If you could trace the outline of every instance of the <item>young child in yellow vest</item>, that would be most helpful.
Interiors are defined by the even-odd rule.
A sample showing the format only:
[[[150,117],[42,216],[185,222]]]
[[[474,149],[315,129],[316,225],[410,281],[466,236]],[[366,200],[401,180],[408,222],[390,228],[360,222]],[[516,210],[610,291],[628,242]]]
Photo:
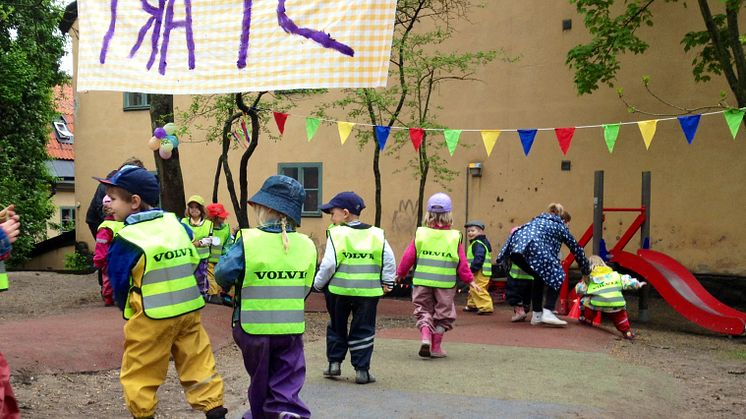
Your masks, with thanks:
[[[123,310],[126,321],[124,328],[124,350],[120,375],[126,405],[134,418],[153,418],[156,412],[158,388],[164,380],[172,357],[188,403],[195,409],[204,412],[208,419],[224,418],[227,412],[223,405],[223,381],[217,372],[209,338],[201,324],[200,310],[205,304],[197,286],[194,273],[200,260],[192,241],[191,230],[180,222],[175,214],[155,208],[159,199],[159,185],[154,175],[141,167],[125,166],[109,178],[95,178],[106,185],[115,219],[124,222],[124,226],[115,237],[108,251],[108,270],[116,304]]]
[[[444,193],[437,193],[428,198],[425,226],[417,228],[415,238],[408,246],[397,269],[397,282],[401,282],[414,265],[412,299],[414,306],[414,313],[417,319],[416,327],[420,330],[421,338],[419,356],[426,358],[443,358],[447,354],[441,347],[445,331],[452,330],[456,315],[454,300],[457,277],[473,288],[480,289],[474,282],[474,278],[467,261],[460,231],[450,229],[453,222],[451,211],[452,207],[451,197]]]
[[[114,306],[113,293],[108,274],[108,265],[106,261],[107,254],[111,243],[114,237],[124,225],[123,222],[114,220],[113,212],[111,208],[111,198],[106,194],[102,201],[102,208],[105,215],[103,222],[99,225],[96,236],[96,242],[94,250],[93,263],[96,268],[100,269],[102,278],[101,293],[105,306]]]
[[[19,217],[15,212],[14,205],[10,205],[0,211],[0,292],[9,290],[8,276],[6,271],[4,262],[10,255],[12,249],[12,245],[17,239],[20,234],[20,226]],[[10,368],[4,356],[0,352],[0,418],[7,419],[20,419],[20,411],[10,383]]]
[[[212,222],[206,219],[205,200],[199,195],[193,195],[188,199],[184,217],[180,221],[193,231],[193,243],[197,249],[200,260],[199,266],[195,274],[201,294],[206,298],[209,290],[209,284],[207,274],[207,266],[210,254],[210,246],[212,242],[211,234],[213,227]]]
[[[327,231],[327,241],[324,255],[314,281],[314,289],[325,292],[326,304],[330,319],[326,338],[328,367],[323,373],[325,377],[333,378],[341,375],[341,363],[349,350],[352,364],[356,372],[356,383],[365,384],[377,381],[369,371],[374,343],[377,305],[380,297],[393,288],[395,276],[395,257],[382,229],[360,222],[359,217],[365,206],[363,199],[353,192],[341,192],[319,208],[330,215],[332,225]],[[348,333],[348,323],[350,315],[352,316]]]
[[[629,276],[620,274],[608,266],[600,256],[594,255],[588,258],[591,268],[591,274],[576,285],[575,291],[581,298],[581,304],[583,308],[583,322],[592,325],[595,318],[605,313],[614,323],[616,329],[620,331],[625,339],[634,340],[635,334],[631,331],[626,309],[626,303],[621,291],[631,289],[639,289],[647,284]]]
[[[316,268],[317,252],[313,240],[295,230],[301,224],[301,211],[306,194],[302,185],[293,178],[278,175],[269,177],[258,192],[251,197],[249,202],[256,213],[259,223],[258,228],[242,229],[233,246],[216,267],[216,281],[226,290],[234,285],[236,289],[233,323],[233,338],[242,352],[244,365],[250,377],[248,395],[250,410],[244,413],[243,418],[310,418],[310,412],[299,396],[305,380],[306,369],[303,346],[304,320],[304,301],[311,289]]]
[[[225,209],[221,203],[211,203],[206,206],[207,218],[212,224],[212,230],[210,236],[209,257],[207,267],[208,290],[207,295],[207,302],[232,306],[232,298],[230,294],[222,291],[222,288],[216,283],[214,272],[215,266],[219,261],[220,257],[226,253],[233,244],[230,226],[225,222],[230,214]]]
[[[488,291],[492,270],[491,245],[485,234],[485,225],[481,221],[473,220],[465,224],[467,238],[469,241],[469,246],[466,252],[467,260],[470,265],[470,269],[474,276],[474,280],[481,290],[470,289],[466,305],[463,310],[466,312],[476,312],[480,315],[488,315],[493,313],[493,301]]]

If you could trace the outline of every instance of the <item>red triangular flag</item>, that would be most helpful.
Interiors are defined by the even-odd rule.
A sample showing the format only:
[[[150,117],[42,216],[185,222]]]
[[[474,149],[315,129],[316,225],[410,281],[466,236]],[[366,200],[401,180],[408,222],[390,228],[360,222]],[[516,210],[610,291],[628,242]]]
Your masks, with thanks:
[[[275,121],[276,121],[277,126],[281,135],[284,134],[284,130],[286,119],[287,121],[288,114],[285,113],[273,112]]]
[[[424,129],[420,128],[410,128],[409,131],[410,137],[413,145],[416,151],[419,151],[420,146],[422,142],[424,135]]]
[[[555,132],[561,149],[564,155],[566,155],[573,137],[576,127],[568,127],[566,128],[555,128]]]

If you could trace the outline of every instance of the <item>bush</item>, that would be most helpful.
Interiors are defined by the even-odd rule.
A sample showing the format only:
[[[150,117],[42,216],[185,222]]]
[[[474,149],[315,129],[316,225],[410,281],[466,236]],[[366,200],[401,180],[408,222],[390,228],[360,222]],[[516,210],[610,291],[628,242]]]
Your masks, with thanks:
[[[73,253],[69,253],[65,255],[65,268],[69,270],[89,272],[93,270],[92,257],[89,252],[87,255],[77,251]]]

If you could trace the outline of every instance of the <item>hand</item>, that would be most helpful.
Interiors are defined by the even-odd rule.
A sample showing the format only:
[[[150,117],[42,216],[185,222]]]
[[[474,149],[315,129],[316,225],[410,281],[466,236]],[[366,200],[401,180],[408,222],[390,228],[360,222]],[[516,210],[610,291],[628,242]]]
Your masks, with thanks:
[[[13,210],[13,206],[11,205],[6,209],[8,218],[7,221],[3,222],[0,226],[8,238],[10,243],[14,243],[20,234],[20,226],[19,217]]]
[[[478,285],[477,285],[475,281],[472,281],[469,285],[469,287],[476,291],[476,292],[480,293],[482,292],[482,288]]]
[[[642,287],[647,285],[647,282],[643,281],[642,280],[639,284],[639,288],[643,288]]]
[[[199,245],[203,247],[211,245],[212,241],[210,237],[206,237],[200,240],[199,241]]]
[[[398,284],[403,283],[401,282],[405,279],[402,277],[396,276],[395,281]]]
[[[392,291],[392,287],[386,286],[388,285],[383,285],[383,290],[384,294],[386,294]]]

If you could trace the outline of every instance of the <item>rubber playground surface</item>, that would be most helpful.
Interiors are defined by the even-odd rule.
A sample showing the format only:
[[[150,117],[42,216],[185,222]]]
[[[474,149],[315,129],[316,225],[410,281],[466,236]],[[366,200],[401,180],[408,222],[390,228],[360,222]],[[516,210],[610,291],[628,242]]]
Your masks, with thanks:
[[[306,344],[307,378],[302,395],[315,417],[356,417],[363,418],[400,417],[468,418],[487,417],[612,417],[645,413],[643,406],[651,406],[662,401],[679,404],[676,387],[672,379],[645,368],[631,369],[607,353],[617,337],[607,331],[578,325],[572,322],[565,328],[553,328],[509,322],[509,307],[498,305],[493,316],[481,316],[459,312],[455,329],[445,335],[444,345],[449,357],[442,359],[422,359],[417,354],[419,336],[414,327],[384,329],[377,333],[371,372],[376,376],[378,382],[366,385],[354,385],[354,371],[348,361],[342,366],[342,377],[336,380],[324,379],[320,373],[326,365],[324,339],[319,339]],[[121,363],[123,318],[113,308],[93,307],[59,315],[0,323],[3,352],[14,370],[25,368],[45,373],[85,372],[118,369]],[[230,309],[209,304],[202,312],[202,319],[215,351],[233,343],[230,333]],[[412,311],[411,301],[384,299],[379,304],[378,318],[409,316]],[[614,403],[620,388],[634,390],[639,409],[619,411]],[[314,293],[307,302],[307,311],[325,312],[323,297]],[[583,391],[583,381],[589,374],[596,377],[592,392]],[[243,405],[228,405],[231,417],[239,417],[247,407]]]

